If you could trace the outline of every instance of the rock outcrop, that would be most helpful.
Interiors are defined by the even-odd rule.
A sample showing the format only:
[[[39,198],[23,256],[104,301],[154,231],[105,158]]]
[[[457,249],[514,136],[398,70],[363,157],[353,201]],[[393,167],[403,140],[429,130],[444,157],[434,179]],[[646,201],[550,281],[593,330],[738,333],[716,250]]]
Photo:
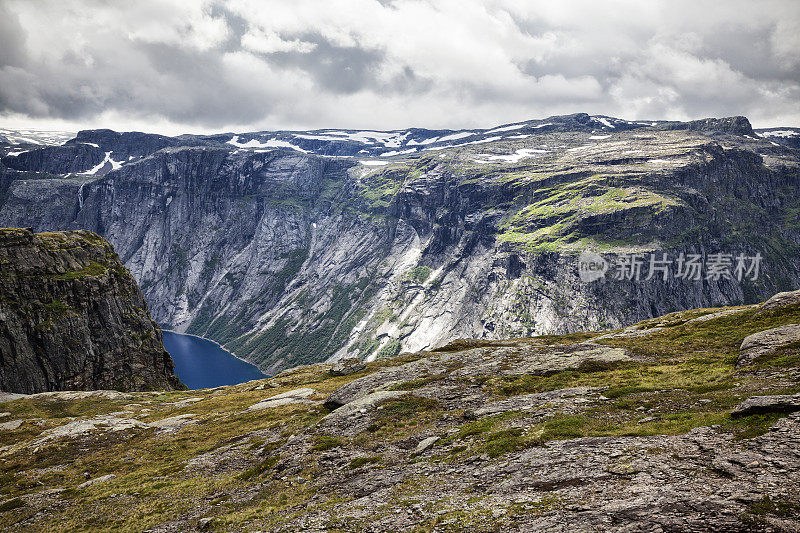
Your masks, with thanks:
[[[751,364],[763,357],[773,354],[780,348],[795,343],[800,342],[800,324],[788,324],[752,334],[744,339],[740,348],[740,353],[737,362],[737,366],[742,366]]]
[[[788,413],[800,411],[800,393],[793,395],[782,395],[760,396],[749,398],[737,406],[732,412],[732,417],[740,417],[758,414],[777,413]]]
[[[30,393],[61,390],[113,389],[123,391],[134,391],[175,388],[181,386],[173,371],[173,361],[163,347],[160,330],[150,317],[145,300],[135,281],[122,264],[110,244],[96,234],[86,231],[37,234],[28,229],[0,229],[0,390],[16,393]]]

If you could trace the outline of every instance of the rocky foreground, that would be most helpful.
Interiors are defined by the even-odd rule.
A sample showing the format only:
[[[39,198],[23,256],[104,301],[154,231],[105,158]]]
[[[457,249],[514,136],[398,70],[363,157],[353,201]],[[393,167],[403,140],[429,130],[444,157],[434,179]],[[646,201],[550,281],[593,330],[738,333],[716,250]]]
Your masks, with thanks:
[[[163,347],[161,331],[151,318],[143,295],[109,243],[96,234],[86,231],[58,232],[36,234],[29,229],[0,228],[0,391],[26,393],[60,390],[114,389],[119,390],[152,390],[169,389],[182,386],[173,372],[174,363]]]
[[[186,392],[123,393],[106,391],[50,393],[5,398],[0,405],[0,528],[6,531],[183,531],[190,530],[239,531],[798,531],[800,519],[800,291],[779,294],[764,304],[680,312],[620,330],[497,341],[457,341],[441,349],[364,363],[354,360],[301,367],[268,379],[235,386]]]

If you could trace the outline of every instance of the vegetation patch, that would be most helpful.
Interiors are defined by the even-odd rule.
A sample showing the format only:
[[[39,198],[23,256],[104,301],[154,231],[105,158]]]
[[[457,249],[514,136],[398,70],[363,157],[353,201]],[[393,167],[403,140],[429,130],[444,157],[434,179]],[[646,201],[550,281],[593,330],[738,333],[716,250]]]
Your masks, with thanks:
[[[408,279],[414,282],[422,284],[428,279],[432,271],[430,267],[422,265],[418,265],[409,271],[407,275]]]
[[[349,466],[351,469],[355,469],[361,467],[372,464],[380,463],[382,460],[382,456],[371,456],[367,457],[361,457],[355,458],[351,460]]]
[[[344,445],[344,441],[338,438],[327,435],[319,435],[314,438],[314,443],[311,448],[315,451],[326,451]]]

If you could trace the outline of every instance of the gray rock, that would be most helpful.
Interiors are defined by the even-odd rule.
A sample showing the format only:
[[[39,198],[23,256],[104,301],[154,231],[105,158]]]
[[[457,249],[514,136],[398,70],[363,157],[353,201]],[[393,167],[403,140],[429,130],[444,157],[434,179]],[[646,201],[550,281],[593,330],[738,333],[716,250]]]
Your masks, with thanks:
[[[258,410],[285,405],[301,403],[314,403],[307,399],[317,391],[311,388],[300,388],[276,395],[261,401],[248,407],[248,410]]]
[[[701,323],[732,315],[738,314],[748,309],[746,308],[742,309],[729,309],[721,311],[711,313],[686,321],[687,324]]]
[[[760,310],[763,311],[800,304],[800,290],[796,291],[782,292],[776,294],[770,298],[760,306]]]
[[[330,373],[335,376],[343,376],[357,373],[367,369],[366,364],[357,358],[344,358],[335,362],[330,370]]]
[[[105,482],[116,478],[117,476],[114,474],[107,474],[84,482],[78,485],[76,489],[82,489],[96,484]]]
[[[740,353],[736,364],[737,368],[749,365],[755,362],[760,358],[773,353],[779,348],[794,342],[800,341],[800,324],[790,324],[755,333],[746,337],[743,341],[740,348]]]
[[[800,411],[800,393],[793,395],[758,396],[749,398],[738,405],[731,413],[731,417],[740,417],[754,414],[775,413],[787,413]]]
[[[0,423],[0,430],[10,431],[18,429],[22,424],[24,420],[13,420],[9,421]]]
[[[149,422],[146,424],[150,427],[156,428],[165,432],[175,432],[189,424],[195,424],[198,422],[193,418],[198,415],[187,413]]]
[[[137,428],[145,429],[151,426],[135,419],[127,418],[121,418],[110,415],[99,415],[90,419],[75,420],[63,425],[44,431],[32,444],[37,445],[53,440],[65,438],[73,438],[95,433],[100,433],[110,431],[114,432]]]
[[[576,388],[562,389],[533,394],[517,395],[507,399],[492,401],[487,403],[474,411],[474,415],[480,417],[515,410],[523,411],[541,408],[548,406],[549,408],[562,407],[572,402],[576,398],[584,398],[591,393],[595,393],[598,389],[589,387],[574,387]],[[599,398],[598,394],[594,396]]]
[[[417,455],[423,453],[432,447],[436,442],[440,440],[440,437],[436,436],[433,436],[426,438],[419,442],[415,449],[413,453]]]
[[[0,403],[12,401],[22,398],[26,397],[28,395],[24,394],[4,392],[0,391]]]
[[[377,391],[369,394],[344,405],[325,416],[319,425],[340,435],[349,436],[359,433],[370,421],[372,412],[382,403],[391,400],[398,399],[409,394],[408,392],[392,391]]]

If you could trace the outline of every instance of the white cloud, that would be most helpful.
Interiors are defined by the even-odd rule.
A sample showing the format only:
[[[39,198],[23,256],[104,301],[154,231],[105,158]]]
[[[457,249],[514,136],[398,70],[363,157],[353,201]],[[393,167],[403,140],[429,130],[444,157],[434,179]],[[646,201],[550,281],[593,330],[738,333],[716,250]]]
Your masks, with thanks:
[[[0,49],[14,51],[0,57],[0,121],[28,120],[30,124],[83,124],[123,129],[140,128],[191,131],[342,127],[382,129],[406,127],[478,127],[579,111],[638,119],[685,119],[745,113],[758,126],[799,124],[800,3],[790,0],[712,2],[705,0],[640,1],[628,0],[554,2],[541,0],[435,1],[317,0],[234,0],[228,1],[143,0],[127,3],[4,0],[0,11],[6,10]]]

